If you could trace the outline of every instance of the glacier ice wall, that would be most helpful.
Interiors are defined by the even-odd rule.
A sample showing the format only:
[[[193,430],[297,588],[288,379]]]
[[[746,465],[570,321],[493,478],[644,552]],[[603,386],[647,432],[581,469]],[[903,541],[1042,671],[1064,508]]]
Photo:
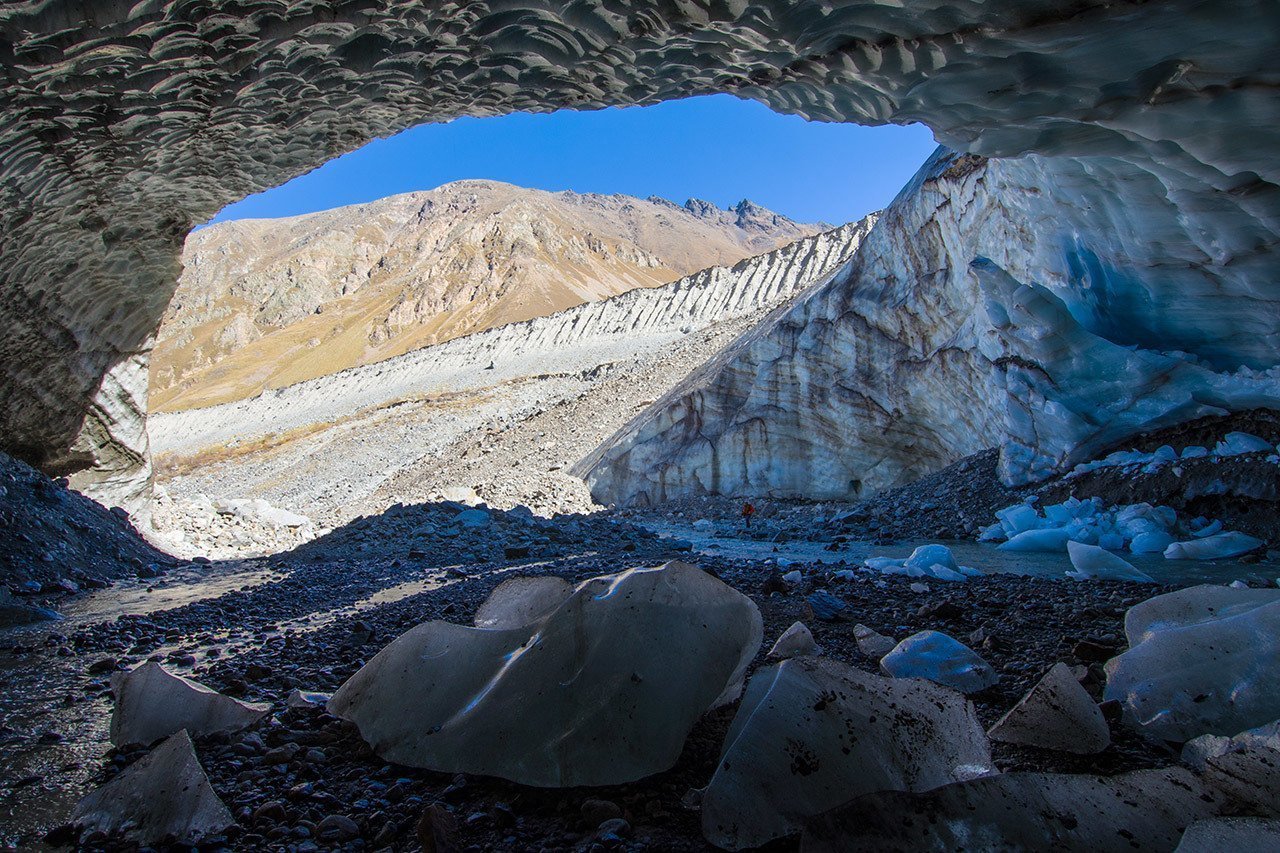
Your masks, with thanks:
[[[130,384],[174,288],[183,235],[228,203],[294,177],[379,135],[458,116],[644,103],[724,91],[819,121],[926,122],[949,147],[987,157],[1075,158],[1036,189],[1071,206],[1073,183],[1117,177],[1099,211],[1147,247],[1138,258],[1122,258],[1055,227],[1092,291],[1067,303],[1101,323],[1139,313],[1150,319],[1133,327],[1114,321],[1108,335],[1170,333],[1170,345],[1216,359],[1215,367],[1266,366],[1268,339],[1254,333],[1272,298],[1280,141],[1280,7],[1254,0],[739,0],[532,3],[527,0],[422,3],[363,0],[228,0],[89,3],[47,0],[5,4],[0,17],[0,298],[0,447],[50,471],[68,472],[132,458],[138,477],[146,469],[141,388]],[[1227,279],[1182,274],[1187,265],[1231,266],[1250,282],[1243,291]],[[1246,322],[1199,324],[1196,305],[1227,319],[1232,303]],[[105,479],[103,496],[135,490],[120,468]],[[1175,223],[1147,214],[1171,205],[1186,214]],[[1024,276],[992,257],[1015,277],[1056,288],[1046,275]],[[99,406],[104,389],[120,406]],[[1209,339],[1226,329],[1220,353]],[[980,426],[984,414],[960,414]]]
[[[763,494],[852,499],[917,477],[982,448],[1002,447],[1002,477],[1010,484],[1028,483],[1082,460],[1139,431],[1211,413],[1280,403],[1280,270],[1264,248],[1275,243],[1277,219],[1260,216],[1259,196],[1275,201],[1272,188],[1229,193],[1199,177],[1117,157],[1023,157],[991,160],[939,149],[891,205],[843,271],[771,323],[757,327],[622,430],[600,452],[589,477],[597,501],[654,502],[686,494]]]

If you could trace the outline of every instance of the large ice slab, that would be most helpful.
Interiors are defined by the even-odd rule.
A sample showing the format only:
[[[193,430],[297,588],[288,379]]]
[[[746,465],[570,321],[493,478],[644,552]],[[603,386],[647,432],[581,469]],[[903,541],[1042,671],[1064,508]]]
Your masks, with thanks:
[[[1206,783],[1234,803],[1239,811],[1280,816],[1280,720],[1228,737],[1202,735],[1185,744],[1182,754],[1183,763],[1201,772]]]
[[[111,680],[115,701],[110,724],[110,740],[117,745],[140,744],[147,745],[182,730],[198,736],[221,732],[233,732],[253,725],[268,714],[271,706],[266,703],[247,703],[221,694],[192,680],[171,673],[158,663],[148,662],[127,673],[115,673]]]
[[[420,625],[393,641],[339,688],[328,705],[331,712],[355,723],[374,750],[384,759],[409,766],[503,777],[524,784],[544,787],[621,784],[664,770],[673,765],[695,720],[715,704],[737,698],[746,667],[763,641],[762,617],[751,600],[695,566],[673,562],[657,568],[635,569],[582,582],[557,608],[539,620],[516,628],[475,628],[436,621]]]
[[[1172,851],[1191,822],[1216,816],[1220,803],[1190,771],[1177,767],[1135,772],[1112,777],[1015,772],[948,785],[925,793],[881,792],[860,797],[807,823],[801,848],[807,853],[852,853],[856,851],[899,851],[1058,850],[1130,853],[1135,849]]]
[[[1106,663],[1107,682],[1103,698],[1121,701],[1126,720],[1150,735],[1181,742],[1203,734],[1230,735],[1280,718],[1280,692],[1274,688],[1280,681],[1280,590],[1235,589],[1203,585],[1156,597],[1133,607],[1125,619],[1130,649]]]
[[[219,833],[236,822],[212,787],[197,758],[190,736],[182,729],[110,781],[81,800],[72,813],[71,822],[85,831],[120,832],[124,837],[141,845],[157,844],[171,835],[178,843],[194,844],[203,838]]]
[[[1271,853],[1280,848],[1280,819],[1249,817],[1220,817],[1197,821],[1188,827],[1174,853],[1259,853]]]
[[[701,800],[704,837],[720,848],[732,850],[754,847],[800,830],[804,820],[861,793],[883,790],[922,790],[992,772],[988,744],[972,705],[956,692],[924,681],[891,679],[867,674],[828,658],[804,658],[765,668],[753,677],[726,739],[720,763]]]

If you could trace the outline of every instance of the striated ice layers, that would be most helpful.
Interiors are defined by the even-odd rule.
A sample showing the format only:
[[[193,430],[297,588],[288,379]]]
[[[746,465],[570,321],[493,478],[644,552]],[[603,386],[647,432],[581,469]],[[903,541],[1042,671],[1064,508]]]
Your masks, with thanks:
[[[551,584],[505,584],[494,592],[498,601],[481,609],[484,629],[433,621],[414,628],[391,643],[339,688],[327,706],[332,713],[354,722],[378,755],[391,762],[441,771],[492,775],[539,787],[622,784],[672,767],[694,722],[711,707],[738,698],[746,668],[762,642],[762,620],[754,602],[695,566],[674,562],[658,568],[637,569],[584,581],[548,613],[547,606],[561,593]]]
[[[987,446],[1001,448],[1000,476],[1009,484],[1025,484],[1085,462],[1134,434],[1200,416],[1259,407],[1280,407],[1280,379],[1275,344],[1280,338],[1280,295],[1257,247],[1274,242],[1266,225],[1252,219],[1253,202],[1223,200],[1203,177],[1169,177],[1161,168],[1108,158],[989,160],[939,151],[887,209],[848,265],[827,284],[804,294],[788,312],[757,327],[614,436],[588,480],[598,501],[652,503],[687,494],[763,494],[852,499],[913,479]]]

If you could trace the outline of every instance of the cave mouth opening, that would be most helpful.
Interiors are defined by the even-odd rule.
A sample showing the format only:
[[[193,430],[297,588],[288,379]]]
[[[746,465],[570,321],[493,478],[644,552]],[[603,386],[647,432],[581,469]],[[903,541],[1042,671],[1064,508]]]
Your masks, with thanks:
[[[642,107],[501,116],[424,125],[367,145],[290,182],[231,205],[187,236],[179,284],[161,323],[150,363],[148,420],[157,494],[154,519],[179,531],[185,517],[312,518],[322,528],[401,502],[447,499],[554,514],[593,506],[574,465],[655,398],[805,283],[768,272],[770,252],[802,252],[810,278],[845,260],[869,227],[866,215],[887,205],[936,146],[927,128],[815,123],[721,94]],[[706,293],[696,305],[681,293]],[[554,402],[566,417],[547,415]],[[273,546],[296,544],[284,534]]]

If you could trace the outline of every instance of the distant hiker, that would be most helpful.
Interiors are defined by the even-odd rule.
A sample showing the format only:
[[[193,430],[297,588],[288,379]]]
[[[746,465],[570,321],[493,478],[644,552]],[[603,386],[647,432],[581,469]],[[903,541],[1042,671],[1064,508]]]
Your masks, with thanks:
[[[745,527],[749,528],[751,519],[755,512],[755,507],[749,502],[745,502],[742,509],[742,516],[744,520]]]

